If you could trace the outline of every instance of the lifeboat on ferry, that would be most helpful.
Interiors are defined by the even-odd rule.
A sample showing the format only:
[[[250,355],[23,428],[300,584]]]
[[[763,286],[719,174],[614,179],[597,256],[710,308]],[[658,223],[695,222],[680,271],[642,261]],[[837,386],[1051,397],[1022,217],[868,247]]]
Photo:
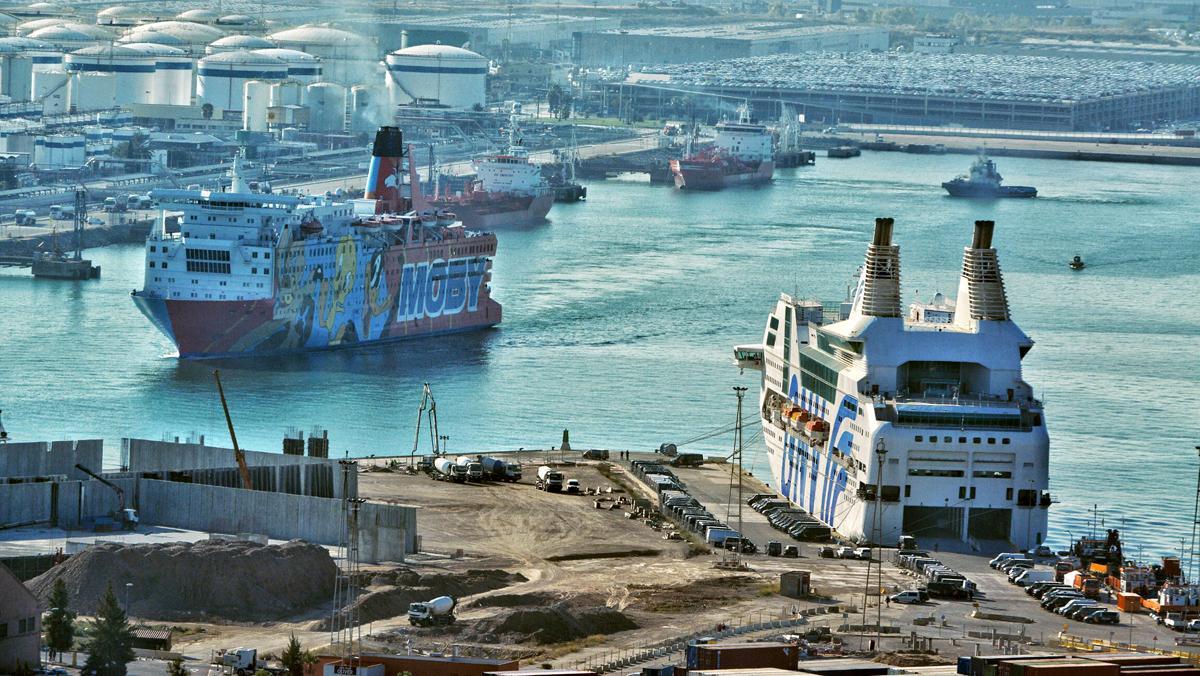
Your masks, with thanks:
[[[320,234],[324,229],[323,225],[319,220],[315,219],[304,220],[300,225],[301,233],[306,236],[312,236]]]
[[[805,434],[815,443],[823,443],[826,438],[827,427],[825,421],[818,418],[809,420],[805,427]]]

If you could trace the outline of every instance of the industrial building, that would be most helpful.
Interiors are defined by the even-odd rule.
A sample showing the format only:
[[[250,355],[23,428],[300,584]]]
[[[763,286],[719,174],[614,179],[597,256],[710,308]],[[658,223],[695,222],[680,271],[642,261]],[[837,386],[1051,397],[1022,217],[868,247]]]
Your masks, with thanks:
[[[0,564],[0,613],[0,673],[29,673],[40,665],[41,626],[41,608],[37,599],[8,568]]]
[[[245,489],[233,450],[200,444],[128,439],[123,441],[123,470],[102,473],[103,441],[7,443],[0,458],[0,527],[46,526],[65,530],[100,529],[123,509],[137,509],[141,524],[184,529],[200,533],[249,534],[280,540],[300,539],[320,545],[338,545],[344,532],[346,500],[358,498],[357,462],[323,458],[310,438],[310,456],[244,451],[251,489]],[[367,502],[359,505],[358,520],[361,554],[363,562],[400,561],[417,550],[418,539],[415,507]],[[102,482],[80,469],[80,465],[105,478]]]
[[[569,49],[573,34],[583,31],[595,32],[619,28],[621,21],[615,17],[584,17],[523,14],[515,16],[499,12],[491,14],[482,13],[471,16],[439,16],[433,17],[411,16],[358,22],[353,20],[344,22],[347,28],[358,30],[374,39],[381,50],[392,51],[417,44],[442,44],[465,47],[493,58],[503,57],[506,48],[553,49]]]
[[[1200,66],[1193,64],[1164,64],[1003,55],[862,53],[851,55],[820,53],[801,56],[783,55],[718,62],[660,66],[631,75],[625,82],[610,85],[610,100],[620,100],[625,110],[651,115],[680,90],[712,95],[696,97],[699,107],[717,111],[720,100],[751,100],[758,115],[778,114],[780,104],[792,107],[812,121],[940,125],[953,124],[971,127],[1085,131],[1126,130],[1200,116]]]
[[[576,64],[589,67],[623,67],[629,65],[673,64],[714,61],[778,54],[792,54],[816,51],[842,53],[875,50],[886,50],[889,46],[889,33],[886,29],[870,26],[798,26],[780,23],[754,23],[630,29],[578,32],[573,35],[572,57]]]

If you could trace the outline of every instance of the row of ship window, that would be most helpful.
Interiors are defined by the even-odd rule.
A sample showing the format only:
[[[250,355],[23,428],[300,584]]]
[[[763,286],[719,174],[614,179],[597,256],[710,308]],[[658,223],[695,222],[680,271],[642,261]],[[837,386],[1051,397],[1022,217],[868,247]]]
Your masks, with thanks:
[[[938,443],[938,436],[929,436],[928,443],[933,444]],[[992,445],[996,445],[997,439],[993,437],[987,437],[987,444]],[[914,435],[914,442],[922,442],[925,440],[923,435]],[[972,443],[977,444],[983,443],[982,437],[972,437]],[[942,439],[944,443],[953,443],[953,437],[949,436],[944,436]],[[960,436],[957,443],[963,444],[967,443],[968,437]],[[1006,437],[1000,439],[1002,445],[1010,445],[1010,439]]]

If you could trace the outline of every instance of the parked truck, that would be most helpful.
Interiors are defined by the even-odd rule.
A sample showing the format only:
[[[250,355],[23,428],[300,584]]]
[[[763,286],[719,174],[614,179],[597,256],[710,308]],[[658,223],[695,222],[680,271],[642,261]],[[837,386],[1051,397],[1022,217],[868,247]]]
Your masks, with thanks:
[[[702,454],[696,453],[681,453],[672,458],[669,464],[675,467],[695,467],[702,466],[704,462],[704,458]]]
[[[446,457],[436,457],[433,462],[433,476],[438,479],[458,482],[462,482],[466,480],[466,471],[453,461]]]
[[[18,226],[32,226],[36,225],[36,212],[31,210],[17,210],[14,214],[14,224]]]
[[[251,676],[261,670],[273,674],[281,674],[285,672],[281,665],[270,664],[265,660],[258,660],[256,648],[240,647],[218,653],[214,664],[239,676]]]
[[[1085,597],[1092,599],[1099,598],[1101,586],[1100,580],[1086,575],[1079,571],[1073,571],[1064,575],[1064,582],[1072,586],[1083,593]]]
[[[440,596],[429,601],[411,603],[408,610],[409,622],[414,626],[429,626],[454,624],[455,618],[453,612],[456,606],[456,600],[450,596]]]
[[[492,480],[500,481],[517,482],[521,480],[522,476],[521,468],[518,464],[495,458],[489,457],[482,457],[481,462],[485,477]]]
[[[477,482],[482,481],[484,477],[483,466],[477,457],[467,456],[460,456],[456,459],[456,463],[465,475],[467,480]]]
[[[563,474],[548,466],[542,465],[538,470],[538,478],[536,484],[536,488],[549,492],[561,492],[563,488],[564,478]]]

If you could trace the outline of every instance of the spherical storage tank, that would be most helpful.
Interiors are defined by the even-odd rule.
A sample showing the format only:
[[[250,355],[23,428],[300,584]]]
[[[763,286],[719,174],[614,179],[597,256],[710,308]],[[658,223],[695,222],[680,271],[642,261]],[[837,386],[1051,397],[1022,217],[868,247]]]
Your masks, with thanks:
[[[201,102],[209,104],[216,108],[228,110],[241,110],[245,83],[252,80],[281,81],[287,79],[288,64],[273,57],[246,51],[234,51],[209,55],[199,61],[197,69],[197,97]]]
[[[64,62],[65,71],[72,74],[110,74],[113,78],[115,101],[117,105],[126,105],[134,103],[148,103],[153,97],[152,93],[156,83],[156,65],[154,56],[122,45],[104,45],[84,48],[66,55]],[[72,98],[71,103],[77,109],[89,109],[103,107],[85,99]]]
[[[328,82],[310,84],[306,89],[305,100],[309,110],[309,130],[316,132],[341,132],[345,130],[346,118],[347,89],[340,84]]]
[[[180,48],[152,43],[129,43],[122,46],[141,53],[154,61],[155,71],[149,99],[145,103],[175,105],[190,105],[192,97],[194,69],[193,58]]]
[[[321,79],[322,70],[320,60],[316,57],[310,54],[296,50],[280,48],[256,49],[255,53],[276,58],[286,63],[288,67],[288,78],[304,84],[309,84]]]
[[[386,84],[392,106],[410,103],[414,98],[435,100],[452,108],[465,109],[485,104],[488,61],[485,57],[465,49],[443,45],[420,45],[399,50],[388,55],[386,60],[387,74]]]
[[[279,31],[267,37],[279,47],[305,52],[320,58],[323,71],[323,79],[347,85],[377,83],[376,75],[380,52],[372,40],[356,33],[327,26],[309,25]]]

